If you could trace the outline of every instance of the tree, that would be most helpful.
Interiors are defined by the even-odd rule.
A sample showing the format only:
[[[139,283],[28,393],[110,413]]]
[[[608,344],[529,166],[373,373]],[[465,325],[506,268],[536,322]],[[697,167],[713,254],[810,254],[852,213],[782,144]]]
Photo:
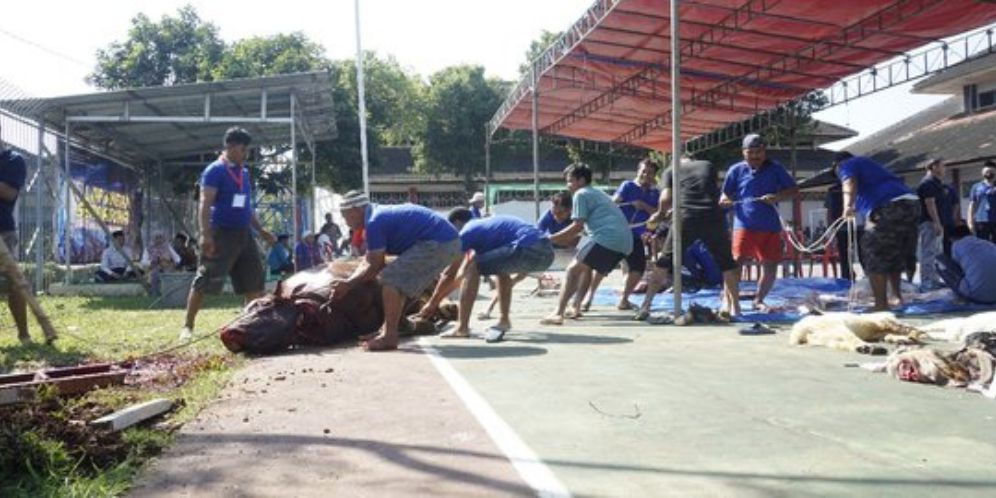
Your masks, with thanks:
[[[531,42],[529,48],[525,54],[525,61],[519,67],[520,78],[524,78],[529,77],[532,67],[532,62],[544,52],[548,47],[562,36],[562,32],[551,32],[543,29],[540,36]]]
[[[222,56],[225,47],[218,35],[218,28],[213,24],[202,21],[194,9],[189,5],[179,9],[176,16],[164,15],[157,24],[141,13],[132,19],[127,39],[122,42],[115,42],[97,52],[97,67],[87,78],[88,82],[100,88],[113,89],[177,84],[212,80],[211,72]]]
[[[421,171],[431,173],[447,172],[461,174],[469,189],[475,173],[484,173],[484,125],[491,117],[501,102],[501,96],[496,93],[496,85],[485,78],[483,67],[463,65],[446,68],[432,75],[426,97],[424,131],[413,151],[417,168]]]
[[[268,37],[255,37],[239,40],[226,49],[218,64],[211,72],[212,78],[217,80],[254,77],[315,71],[330,68],[331,63],[327,58],[323,47],[307,38],[303,33],[297,32],[289,34],[280,34]]]

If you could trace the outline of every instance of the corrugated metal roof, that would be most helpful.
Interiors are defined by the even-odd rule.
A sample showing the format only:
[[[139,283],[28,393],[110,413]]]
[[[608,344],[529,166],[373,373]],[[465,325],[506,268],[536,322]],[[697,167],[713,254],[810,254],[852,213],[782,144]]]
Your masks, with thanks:
[[[289,118],[291,93],[296,97],[296,114],[298,122],[298,141],[331,139],[337,136],[333,112],[332,77],[327,71],[294,74],[157,87],[149,87],[40,99],[29,99],[2,101],[0,107],[23,116],[43,120],[46,126],[58,131],[64,130],[67,116],[120,116],[119,120],[111,122],[73,124],[73,136],[95,145],[116,156],[138,162],[179,159],[210,153],[220,149],[222,136],[228,127],[239,124],[251,132],[257,145],[275,146],[289,143],[290,125],[285,123],[265,122],[261,121],[262,93],[266,94],[266,117],[271,118]],[[210,98],[210,116],[247,118],[245,123],[195,121],[205,117],[205,100]],[[186,118],[185,122],[139,122],[137,118],[179,116]]]

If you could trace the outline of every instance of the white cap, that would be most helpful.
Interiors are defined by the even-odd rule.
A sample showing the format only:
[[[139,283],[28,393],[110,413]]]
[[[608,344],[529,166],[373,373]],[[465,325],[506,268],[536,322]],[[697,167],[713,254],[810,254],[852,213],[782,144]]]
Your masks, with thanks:
[[[471,199],[470,198],[470,203],[485,202],[485,196],[483,192],[478,192],[474,193]]]

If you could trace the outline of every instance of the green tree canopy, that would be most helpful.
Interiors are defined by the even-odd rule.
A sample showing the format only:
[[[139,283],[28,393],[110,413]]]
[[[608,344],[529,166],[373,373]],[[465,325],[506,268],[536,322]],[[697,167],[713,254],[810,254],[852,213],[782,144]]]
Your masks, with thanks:
[[[475,173],[484,172],[484,125],[491,117],[501,102],[502,96],[497,93],[498,84],[485,78],[483,67],[465,65],[446,68],[431,76],[424,107],[425,123],[421,139],[414,149],[416,167],[427,173],[438,173],[449,172],[463,175],[465,180],[469,184]]]
[[[218,35],[218,29],[214,24],[203,21],[190,5],[180,8],[175,16],[165,15],[156,23],[141,13],[132,19],[127,39],[122,42],[115,42],[97,52],[97,67],[87,78],[88,82],[100,88],[113,89],[177,84],[211,80],[213,67],[221,60],[225,47]]]
[[[286,74],[328,69],[331,64],[327,58],[323,47],[307,38],[303,33],[296,32],[289,34],[279,34],[268,37],[252,37],[237,41],[225,50],[220,60],[211,72],[212,78],[218,80]]]

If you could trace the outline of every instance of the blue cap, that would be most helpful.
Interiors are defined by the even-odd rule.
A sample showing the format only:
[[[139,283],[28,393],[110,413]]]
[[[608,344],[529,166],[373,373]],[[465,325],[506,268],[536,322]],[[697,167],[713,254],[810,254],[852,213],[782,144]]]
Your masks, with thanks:
[[[765,147],[765,143],[763,138],[758,134],[748,134],[743,138],[742,145],[742,149],[757,148]]]

